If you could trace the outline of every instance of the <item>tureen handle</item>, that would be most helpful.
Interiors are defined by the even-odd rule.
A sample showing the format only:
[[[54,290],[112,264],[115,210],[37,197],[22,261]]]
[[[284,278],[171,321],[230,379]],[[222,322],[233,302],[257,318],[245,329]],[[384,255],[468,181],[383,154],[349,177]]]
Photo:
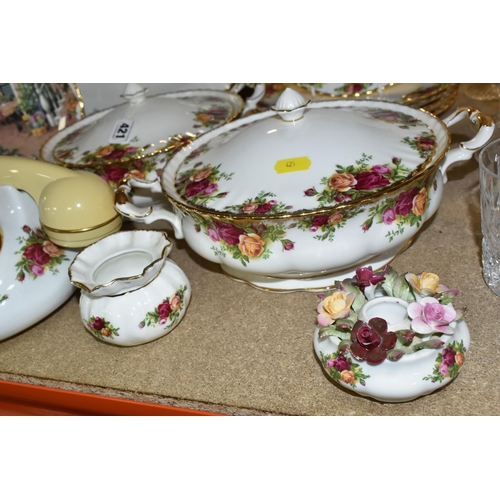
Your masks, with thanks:
[[[492,118],[483,114],[477,109],[465,107],[460,107],[443,121],[448,128],[461,120],[468,118],[475,125],[479,126],[478,132],[473,138],[465,142],[461,142],[459,146],[449,151],[445,160],[440,167],[443,176],[443,180],[446,184],[447,180],[446,171],[451,164],[470,159],[474,153],[484,146],[488,142],[492,136],[495,128],[495,124]]]
[[[160,193],[162,192],[159,178],[152,181],[148,181],[134,178],[126,178],[120,185],[117,190],[115,196],[115,209],[124,217],[133,221],[139,221],[148,224],[158,220],[165,220],[169,222],[174,229],[175,238],[184,239],[181,217],[176,214],[163,208],[154,206],[144,207],[138,207],[130,201],[129,194],[133,187],[138,187],[147,189],[154,193]]]

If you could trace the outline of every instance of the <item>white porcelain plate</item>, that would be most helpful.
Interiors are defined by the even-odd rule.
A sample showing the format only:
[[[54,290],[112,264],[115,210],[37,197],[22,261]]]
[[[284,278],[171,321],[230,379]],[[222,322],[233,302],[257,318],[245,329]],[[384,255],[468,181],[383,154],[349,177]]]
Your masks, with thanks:
[[[44,318],[68,300],[75,290],[68,277],[68,266],[77,254],[76,250],[63,249],[50,242],[42,231],[39,222],[39,213],[37,205],[29,195],[8,185],[0,185],[0,340],[4,340],[26,329]]]

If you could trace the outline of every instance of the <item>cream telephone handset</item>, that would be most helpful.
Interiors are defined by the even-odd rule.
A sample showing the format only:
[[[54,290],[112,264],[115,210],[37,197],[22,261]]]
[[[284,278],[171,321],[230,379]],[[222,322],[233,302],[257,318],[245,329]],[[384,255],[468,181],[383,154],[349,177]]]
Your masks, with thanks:
[[[0,156],[0,185],[10,185],[31,195],[39,207],[41,225],[50,240],[59,246],[71,248],[85,247],[107,235],[119,231],[122,225],[122,216],[114,209],[115,194],[112,188],[101,177],[89,172],[72,170],[40,161],[20,157]]]

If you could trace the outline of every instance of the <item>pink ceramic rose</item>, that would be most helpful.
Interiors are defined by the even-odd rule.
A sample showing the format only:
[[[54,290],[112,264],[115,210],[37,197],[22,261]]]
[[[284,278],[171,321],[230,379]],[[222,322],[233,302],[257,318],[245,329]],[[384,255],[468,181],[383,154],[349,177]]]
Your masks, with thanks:
[[[408,305],[408,316],[412,319],[411,326],[414,331],[421,334],[429,334],[435,332],[450,334],[454,334],[454,328],[449,324],[457,319],[457,313],[451,305],[443,305],[438,300],[433,297],[425,297],[419,302],[413,302]]]
[[[169,316],[172,310],[171,303],[170,305],[169,301],[165,301],[159,305],[158,308],[158,315],[163,319],[167,319]]]
[[[356,177],[357,183],[355,187],[358,191],[361,190],[372,190],[390,184],[390,179],[377,172],[371,171],[364,171],[359,173]]]
[[[411,211],[413,207],[413,200],[415,196],[419,193],[419,188],[415,187],[406,192],[401,193],[396,200],[395,208],[394,209],[396,214],[406,217]]]
[[[33,243],[27,247],[23,254],[26,258],[33,261],[36,265],[42,266],[50,262],[51,258],[49,254],[45,252],[42,245],[38,243]]]
[[[214,220],[214,224],[218,235],[230,246],[238,245],[241,235],[245,234],[244,230],[233,225],[232,224]]]

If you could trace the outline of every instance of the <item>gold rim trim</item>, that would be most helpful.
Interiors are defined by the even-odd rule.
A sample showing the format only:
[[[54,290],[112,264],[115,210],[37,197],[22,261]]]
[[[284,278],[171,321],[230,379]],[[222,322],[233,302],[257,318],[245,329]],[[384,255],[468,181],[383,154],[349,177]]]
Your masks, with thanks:
[[[88,248],[100,242],[102,240],[99,240],[89,245],[78,253],[68,268],[68,275],[72,284],[81,288],[88,293],[91,293],[102,288],[107,287],[117,282],[128,280],[137,279],[144,275],[148,269],[155,265],[158,262],[166,258],[165,252],[172,246],[172,242],[169,240],[166,232],[160,230],[160,234],[165,238],[167,244],[163,247],[161,256],[146,266],[140,274],[130,276],[115,278],[107,283],[98,285],[91,289],[82,283],[72,279],[71,275],[72,267],[78,256]],[[136,290],[140,289],[150,284],[158,277],[159,273],[146,283],[135,289]],[[135,232],[148,231],[150,230],[132,230],[124,232],[130,233]],[[114,294],[113,296],[120,296],[128,294],[129,291],[118,294]]]
[[[273,106],[269,108],[271,109],[271,110],[276,112],[277,113],[291,113],[301,109],[305,108],[310,104],[311,100],[309,100],[303,104],[292,109],[279,109]]]
[[[55,147],[52,153],[52,159],[60,166],[77,169],[87,168],[94,169],[112,165],[126,165],[131,164],[136,161],[161,155],[161,154],[169,152],[178,148],[182,148],[186,146],[198,136],[187,131],[186,135],[193,136],[188,139],[179,139],[179,142],[173,143],[166,147],[154,150],[154,151],[123,160],[101,162],[97,163],[81,164],[74,164],[62,161],[55,156]],[[166,139],[169,141],[178,139],[181,136],[173,136]]]
[[[385,90],[395,85],[395,83],[390,83],[386,85],[376,89],[353,93],[335,94],[319,91],[321,90],[314,89],[314,93],[322,96],[326,96],[330,97],[334,99],[350,99],[363,96],[368,96],[377,93],[381,90]],[[306,86],[302,83],[295,83],[296,86],[303,90],[305,90],[311,93],[311,87]]]
[[[81,119],[84,119],[86,116],[85,112],[85,108],[82,94],[78,84],[74,83],[72,83],[75,93],[76,97],[78,101],[78,105],[80,109]]]
[[[430,101],[419,107],[431,112],[436,108],[445,103],[455,100],[458,94],[458,88],[452,91],[444,96],[438,99]]]
[[[184,147],[203,134],[198,135],[192,132],[184,133],[190,138],[182,140],[182,135],[178,134],[173,136],[169,136],[167,140],[178,139],[179,143],[171,144],[162,148],[158,148],[149,153],[140,154],[131,158],[116,160],[97,162],[92,162],[87,164],[69,163],[59,159],[55,156],[57,146],[63,139],[56,144],[52,151],[52,159],[59,165],[68,168],[97,168],[112,165],[120,165],[132,163],[137,160],[153,157],[171,151],[175,149]],[[226,121],[222,125],[232,122],[241,112],[244,108],[245,104],[244,100],[237,94],[226,91],[206,90],[206,92],[221,94],[225,96],[229,95],[232,97],[226,101],[230,107],[230,113]],[[110,112],[118,106],[113,106],[88,116],[86,119],[90,119],[96,114],[106,111]],[[197,91],[195,89],[186,91],[173,92],[170,94],[181,93],[192,93]],[[233,100],[239,101],[239,111]],[[159,94],[151,97],[159,97],[166,94]],[[81,125],[82,127],[96,122],[92,122]],[[76,123],[80,125],[83,119]]]
[[[53,228],[41,222],[43,228],[54,233],[63,234],[71,234],[82,233],[92,231],[103,227],[109,224],[119,218],[121,218],[121,214],[117,212],[116,216],[103,223],[90,227],[83,228],[79,229],[69,229],[65,230]]]
[[[451,136],[448,129],[440,119],[431,113],[423,109],[418,110],[427,113],[440,122],[441,122],[447,135],[447,143],[442,154],[435,158],[434,157],[435,152],[424,162],[417,166],[415,170],[405,178],[375,193],[366,196],[361,199],[338,204],[334,206],[324,207],[314,209],[268,215],[238,214],[217,211],[204,207],[196,207],[187,204],[186,200],[180,201],[175,199],[167,193],[160,181],[161,188],[163,193],[171,203],[183,211],[196,214],[202,217],[210,216],[213,219],[225,221],[230,220],[243,221],[248,220],[252,221],[283,220],[320,215],[325,215],[331,213],[343,212],[357,207],[374,203],[385,197],[393,195],[397,193],[402,189],[420,181],[427,176],[432,176],[444,159],[451,145]],[[432,128],[428,127],[433,134],[435,132]],[[433,163],[430,167],[426,168],[432,161]]]
[[[422,93],[417,91],[414,91],[404,95],[401,97],[402,101],[406,103],[410,103],[417,102],[421,100],[431,98],[445,92],[449,89],[452,84],[448,83],[438,84],[438,87],[433,90],[426,93]]]
[[[328,286],[316,287],[293,288],[289,289],[265,287],[256,284],[243,278],[235,277],[226,271],[221,267],[223,274],[236,281],[247,284],[252,287],[263,291],[278,293],[308,292],[328,291],[335,288],[335,280],[333,284]],[[381,270],[387,265],[391,264],[397,257],[411,246],[416,236],[416,233],[396,254],[380,267],[376,268],[373,272],[377,272]],[[351,268],[355,266],[358,267],[364,263],[368,262],[369,259],[358,265],[351,266]],[[324,278],[328,278],[328,275],[324,275]],[[286,280],[288,278],[281,278],[282,280]],[[294,280],[298,278],[290,278]]]
[[[406,104],[412,107],[417,108],[422,108],[427,106],[427,105],[442,101],[448,98],[453,94],[458,92],[459,84],[453,84],[447,89],[443,92],[439,94],[424,98],[412,101],[408,101]]]

